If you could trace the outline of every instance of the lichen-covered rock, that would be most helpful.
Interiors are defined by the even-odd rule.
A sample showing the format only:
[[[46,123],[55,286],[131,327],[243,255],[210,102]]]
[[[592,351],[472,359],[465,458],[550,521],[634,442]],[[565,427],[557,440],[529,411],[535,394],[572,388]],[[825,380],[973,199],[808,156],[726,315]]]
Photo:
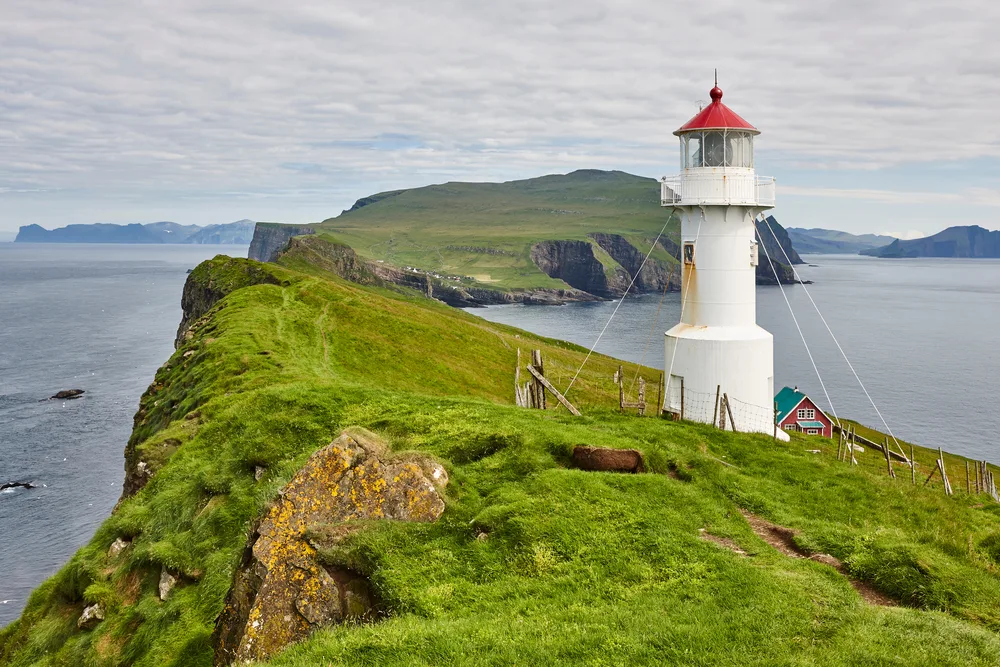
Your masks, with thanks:
[[[86,607],[77,622],[78,629],[89,630],[94,628],[105,618],[103,610],[99,604],[95,604]]]
[[[108,558],[112,559],[116,557],[130,545],[130,542],[118,536],[110,546],[108,550]]]
[[[170,573],[166,568],[162,568],[161,575],[158,584],[158,590],[160,601],[166,600],[172,590],[177,582],[177,578]]]
[[[441,465],[423,457],[393,458],[373,434],[352,429],[312,455],[281,492],[252,535],[214,633],[216,665],[266,659],[290,643],[303,639],[317,628],[347,620],[370,620],[378,615],[379,609],[365,576],[342,568],[326,566],[317,561],[317,547],[306,538],[306,531],[315,528],[327,542],[341,539],[359,528],[358,520],[385,519],[409,521],[433,521],[440,517],[445,507],[440,489],[447,483],[447,473]]]

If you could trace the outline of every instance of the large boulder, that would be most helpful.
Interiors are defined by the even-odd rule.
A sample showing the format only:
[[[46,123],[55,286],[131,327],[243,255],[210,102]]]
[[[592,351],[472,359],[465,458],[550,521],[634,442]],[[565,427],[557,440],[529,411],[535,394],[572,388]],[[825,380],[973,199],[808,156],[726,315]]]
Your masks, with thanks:
[[[374,620],[380,613],[379,605],[364,575],[339,567],[326,566],[317,559],[317,547],[333,543],[360,529],[362,520],[435,521],[445,509],[442,491],[448,476],[442,465],[423,457],[396,458],[390,455],[386,446],[370,433],[352,429],[312,455],[281,492],[251,536],[215,631],[215,665],[264,660],[290,643],[301,640],[320,627],[347,621]],[[325,544],[316,544],[316,535]],[[307,530],[314,539],[306,539]]]

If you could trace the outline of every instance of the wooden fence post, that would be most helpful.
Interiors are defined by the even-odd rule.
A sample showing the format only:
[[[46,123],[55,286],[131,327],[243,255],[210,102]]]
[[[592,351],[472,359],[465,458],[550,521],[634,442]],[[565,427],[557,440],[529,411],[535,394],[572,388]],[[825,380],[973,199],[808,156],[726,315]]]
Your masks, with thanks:
[[[624,380],[623,369],[622,365],[619,365],[618,370],[618,375],[617,375],[619,387],[619,393],[620,411],[624,412]]]
[[[967,494],[972,495],[971,487],[970,474],[970,469],[968,460],[965,461],[966,478],[967,490]]]
[[[640,416],[644,416],[646,407],[645,398],[646,384],[644,379],[641,375],[639,378],[638,405],[639,403],[638,413]]]
[[[715,403],[713,413],[713,426],[718,426],[719,410],[719,405],[721,385],[717,385],[717,390],[715,399]],[[724,424],[723,427],[724,430]]]
[[[733,432],[737,431],[734,418],[732,413],[730,404],[727,393],[724,393],[723,396],[726,409],[729,418],[730,426]]]
[[[887,465],[889,476],[894,479],[896,476],[893,468],[891,462],[891,458],[889,454],[889,448],[888,437],[885,437],[884,442],[884,453]]]
[[[684,379],[685,378],[681,377],[680,390],[680,420],[683,421],[685,413],[685,388]]]
[[[777,418],[778,412],[777,402],[775,400],[773,411],[774,409],[773,422],[773,439],[776,440],[777,438],[777,430],[778,422]]]
[[[657,410],[656,414],[658,418],[662,413],[662,392],[663,374],[661,373],[658,380],[657,387]]]

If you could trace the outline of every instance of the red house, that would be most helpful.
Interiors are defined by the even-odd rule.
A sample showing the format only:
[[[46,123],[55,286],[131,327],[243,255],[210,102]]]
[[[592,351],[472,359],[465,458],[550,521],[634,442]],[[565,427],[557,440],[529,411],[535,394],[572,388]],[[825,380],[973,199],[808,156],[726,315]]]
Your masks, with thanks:
[[[825,414],[809,397],[795,389],[784,387],[775,398],[777,413],[776,418],[778,427],[786,431],[794,431],[812,435],[821,435],[828,438],[833,438],[833,423]]]

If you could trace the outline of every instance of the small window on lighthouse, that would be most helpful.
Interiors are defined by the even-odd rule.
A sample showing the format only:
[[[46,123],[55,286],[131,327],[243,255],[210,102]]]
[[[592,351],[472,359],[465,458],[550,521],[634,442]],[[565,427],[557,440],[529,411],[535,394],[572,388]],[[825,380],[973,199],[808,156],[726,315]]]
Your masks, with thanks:
[[[750,254],[750,265],[755,267],[758,266],[759,260],[759,250],[757,241],[751,241]]]
[[[695,265],[695,246],[694,242],[684,242],[682,253],[684,264],[689,265]]]

